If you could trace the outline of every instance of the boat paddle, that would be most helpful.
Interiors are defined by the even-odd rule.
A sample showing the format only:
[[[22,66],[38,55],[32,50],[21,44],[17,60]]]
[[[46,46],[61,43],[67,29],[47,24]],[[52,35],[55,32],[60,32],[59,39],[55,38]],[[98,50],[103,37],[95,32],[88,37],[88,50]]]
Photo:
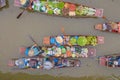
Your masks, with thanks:
[[[19,19],[23,13],[24,13],[25,9],[17,16],[17,19]]]
[[[32,46],[36,46],[39,52],[39,53],[43,53],[44,52],[41,48],[41,46],[39,46],[37,42],[33,39],[33,37],[29,35],[29,37],[34,43],[35,44]],[[39,55],[39,57],[40,57],[40,56]]]
[[[36,41],[35,41],[31,35],[29,35],[30,40],[33,42],[35,42],[33,43],[38,45]]]

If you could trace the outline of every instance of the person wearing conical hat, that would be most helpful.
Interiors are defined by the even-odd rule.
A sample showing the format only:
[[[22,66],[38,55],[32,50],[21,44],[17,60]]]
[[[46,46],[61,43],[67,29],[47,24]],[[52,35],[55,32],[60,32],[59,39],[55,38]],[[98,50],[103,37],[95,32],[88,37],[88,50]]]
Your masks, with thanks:
[[[64,41],[62,36],[57,36],[56,39],[57,44],[60,45],[58,44],[63,44]]]

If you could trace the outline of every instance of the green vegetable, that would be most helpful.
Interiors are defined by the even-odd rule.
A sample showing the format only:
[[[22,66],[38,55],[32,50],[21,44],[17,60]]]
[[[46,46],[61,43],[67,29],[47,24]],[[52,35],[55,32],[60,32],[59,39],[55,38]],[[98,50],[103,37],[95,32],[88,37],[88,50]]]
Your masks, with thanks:
[[[80,36],[77,41],[77,44],[80,46],[85,46],[87,44],[87,40],[85,36]]]
[[[57,4],[57,8],[61,9],[61,11],[64,7],[64,2],[60,2]]]
[[[75,45],[77,40],[75,39],[77,38],[73,37],[70,39],[70,44]]]
[[[48,10],[48,14],[53,14],[54,13],[53,10]]]
[[[62,48],[62,53],[65,54],[66,53],[66,49],[64,48]]]

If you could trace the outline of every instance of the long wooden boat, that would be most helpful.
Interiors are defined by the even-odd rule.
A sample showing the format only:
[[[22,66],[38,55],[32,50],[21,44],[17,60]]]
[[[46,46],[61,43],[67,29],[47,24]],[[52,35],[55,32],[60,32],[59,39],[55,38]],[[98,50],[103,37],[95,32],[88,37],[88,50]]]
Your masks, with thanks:
[[[2,7],[6,6],[6,0],[0,0],[0,8],[4,8]]]
[[[58,46],[63,45],[74,46],[78,45],[76,46],[83,46],[81,47],[86,46],[95,46],[99,44],[103,44],[104,42],[104,37],[100,36],[86,35],[65,35],[61,34],[63,35],[52,36],[44,37],[43,40],[43,44],[46,45],[53,45],[51,46],[55,45]]]
[[[15,6],[17,6],[29,11],[37,12],[48,15],[55,16],[69,17],[72,18],[92,18],[103,17],[103,9],[94,8],[90,7],[80,4],[73,3],[69,2],[66,2],[58,0],[15,0],[14,2]],[[17,17],[19,18],[23,12]]]
[[[48,70],[57,68],[61,68],[74,67],[80,67],[81,63],[80,60],[76,59],[72,59],[62,58],[57,58],[53,57],[45,58],[37,56],[38,57],[31,57],[27,58],[23,57],[25,58],[20,58],[12,59],[8,62],[8,66],[9,66],[20,69],[47,69]]]
[[[95,29],[98,30],[105,32],[107,32],[118,33],[119,35],[120,31],[120,22],[106,22],[108,23],[99,24],[95,25]]]
[[[56,46],[42,46],[44,47],[40,46],[39,47],[35,45],[34,45],[30,47],[21,47],[20,49],[20,53],[26,55],[27,56],[31,56],[29,57],[33,56],[37,56],[50,57],[51,56],[56,57],[71,58],[80,58],[95,57],[96,55],[96,49],[92,47],[87,47],[73,46],[58,46],[60,47]]]
[[[120,67],[120,53],[118,54],[114,54],[101,56],[99,58],[99,64],[103,66],[112,67]]]

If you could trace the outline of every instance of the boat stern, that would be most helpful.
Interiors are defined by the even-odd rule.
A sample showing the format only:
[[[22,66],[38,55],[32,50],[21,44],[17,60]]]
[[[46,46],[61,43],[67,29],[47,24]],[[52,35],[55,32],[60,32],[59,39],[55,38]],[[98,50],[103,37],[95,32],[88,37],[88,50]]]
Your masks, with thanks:
[[[97,36],[97,40],[98,44],[104,44],[104,37],[102,36]]]
[[[26,47],[20,47],[19,50],[20,54],[25,54]]]
[[[97,30],[102,30],[102,24],[97,24],[93,27]]]
[[[88,56],[91,57],[95,57],[96,55],[96,49],[94,48],[88,48]]]
[[[43,44],[48,45],[50,45],[50,37],[44,37],[43,40]]]
[[[99,57],[99,63],[100,65],[105,66],[107,65],[107,58],[103,56]]]
[[[15,66],[15,62],[12,58],[12,60],[9,60],[7,65],[10,67],[11,67]]]

